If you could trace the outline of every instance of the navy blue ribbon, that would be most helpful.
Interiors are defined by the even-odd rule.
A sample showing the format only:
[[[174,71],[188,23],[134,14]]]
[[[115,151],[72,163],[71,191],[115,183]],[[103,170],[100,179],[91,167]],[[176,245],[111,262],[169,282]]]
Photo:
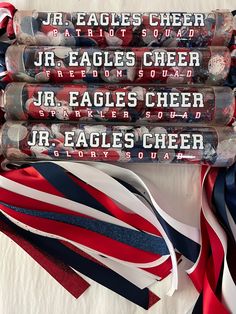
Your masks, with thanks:
[[[228,221],[226,209],[225,204],[225,179],[226,169],[222,168],[224,169],[220,169],[216,179],[213,191],[213,204],[215,205],[216,211],[221,221],[224,225],[227,230],[230,231],[230,226]]]
[[[0,219],[2,219],[18,232],[21,235],[34,245],[53,257],[76,270],[92,279],[122,296],[145,309],[149,309],[149,296],[150,292],[148,288],[141,289],[137,287],[133,284],[115,272],[108,268],[90,260],[71,250],[56,239],[54,239],[34,234],[18,227],[1,214],[0,215]]]
[[[5,58],[7,48],[11,45],[6,43],[0,42],[0,80],[4,79],[5,75],[3,76],[2,74],[7,71],[6,63]],[[6,85],[6,83],[2,82],[0,82],[0,89],[5,89]]]
[[[2,202],[0,203],[9,208],[17,212],[36,217],[38,217],[70,224],[78,226],[83,228],[89,230],[93,231],[111,238],[115,240],[126,244],[139,249],[161,255],[165,255],[169,254],[167,246],[163,238],[154,236],[146,233],[134,230],[119,226],[109,223],[89,218],[46,211],[42,211],[22,208],[18,207]]]
[[[225,179],[226,189],[226,193],[225,198],[227,206],[235,224],[236,222],[236,164],[235,164],[229,168],[226,173]]]
[[[39,247],[43,247],[45,251],[52,254],[69,266],[99,283],[145,309],[149,309],[149,291],[147,288],[141,289],[136,286],[115,272],[108,268],[94,262],[76,253],[68,248],[58,241],[48,238],[39,237],[34,235],[35,242]]]
[[[71,200],[85,205],[96,209],[100,211],[110,215],[107,209],[90,194],[78,185],[72,179],[66,172],[63,168],[58,165],[53,163],[49,163],[45,162],[46,163],[35,163],[29,164],[34,168],[52,185],[67,198]]]
[[[231,65],[228,77],[225,84],[223,84],[232,88],[235,88],[236,86],[236,68],[235,63],[236,61],[234,60],[231,60]],[[229,44],[229,48],[233,46],[235,46],[235,35],[234,33]],[[233,15],[234,17],[236,14],[236,10],[235,10],[231,12]],[[233,58],[235,59],[235,57],[231,57]]]
[[[91,207],[111,215],[109,211],[101,204],[82,188],[75,183],[66,172],[63,168],[58,165],[52,163],[48,163],[35,163],[31,164],[44,178],[67,198],[77,202]],[[138,247],[142,249],[146,248],[146,251],[148,247],[156,252],[162,252],[161,256],[162,255],[170,254],[163,238],[152,237],[154,238],[151,242],[147,241],[147,233],[145,239],[143,238],[144,241],[139,241],[140,237],[144,237],[145,232],[142,235],[137,231],[131,242],[134,247]],[[127,232],[123,234],[123,242],[126,241],[125,243],[130,242],[132,237],[131,233]],[[120,238],[121,237],[120,232],[117,232],[116,236]],[[112,227],[113,231],[113,236],[115,236],[114,233],[116,229]],[[149,239],[151,239],[150,236],[149,234]],[[156,243],[154,246],[154,241]],[[90,225],[91,228],[91,222]]]
[[[213,190],[212,201],[219,219],[221,223],[230,236],[234,238],[228,219],[227,210],[228,209],[235,223],[236,221],[236,163],[229,168],[230,169],[223,168],[219,170],[215,183],[214,189]],[[227,208],[226,207],[227,204]]]
[[[200,252],[200,245],[194,241],[182,234],[176,230],[164,220],[147,198],[135,188],[127,183],[119,179],[113,178],[115,179],[123,185],[133,193],[137,194],[145,198],[145,199],[149,204],[152,208],[158,220],[161,224],[171,242],[176,249],[187,258],[193,262],[196,262]]]
[[[203,312],[203,293],[201,293],[198,298],[193,309],[192,314],[202,314]]]

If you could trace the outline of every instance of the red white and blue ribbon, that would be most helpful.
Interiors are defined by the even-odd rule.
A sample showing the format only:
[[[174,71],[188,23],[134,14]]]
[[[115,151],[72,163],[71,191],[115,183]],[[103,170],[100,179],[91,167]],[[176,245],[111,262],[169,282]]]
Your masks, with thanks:
[[[178,288],[178,271],[177,266],[180,254],[193,262],[193,267],[188,272],[200,296],[192,313],[211,313],[212,309],[217,313],[229,313],[234,311],[234,300],[233,296],[236,292],[234,264],[235,250],[235,230],[236,166],[226,169],[202,169],[202,189],[201,232],[196,228],[185,224],[171,217],[158,205],[151,187],[147,186],[139,176],[127,169],[103,163],[40,162],[3,173],[0,177],[1,192],[0,197],[0,207],[3,217],[2,221],[13,229],[17,228],[31,245],[48,257],[52,256],[71,270],[84,274],[146,309],[160,299],[148,289],[152,284],[172,274],[172,286],[165,292],[170,295]],[[89,287],[83,283],[80,294]],[[65,283],[60,283],[69,290]],[[79,296],[78,291],[72,294]],[[82,280],[78,276],[77,283]]]
[[[232,172],[235,167],[235,165],[228,169],[221,169],[219,170],[215,168],[203,169],[202,174],[202,200],[201,223],[201,251],[197,262],[191,270],[189,270],[189,275],[200,294],[200,296],[193,311],[195,313],[234,313],[235,309],[234,297],[236,292],[235,279],[233,276],[233,267],[232,260],[236,261],[231,257],[231,262],[229,262],[229,257],[235,250],[235,241],[231,241],[232,235],[227,218],[228,213],[227,204],[231,199],[231,205],[234,204],[236,195],[236,185],[233,186],[233,177]],[[233,206],[230,210],[234,211]]]
[[[35,165],[5,173],[1,177],[1,211],[9,219],[20,227],[38,235],[34,240],[40,248],[55,256],[71,267],[88,276],[145,308],[150,307],[150,296],[153,301],[153,294],[146,287],[168,275],[172,266],[169,260],[169,250],[155,225],[127,208],[125,210],[110,197],[80,179],[74,177],[57,164],[35,164]],[[86,257],[78,253],[78,249],[83,251]],[[138,205],[143,206],[141,201],[137,199]],[[67,241],[66,247],[61,241]],[[37,185],[37,190],[31,187]],[[5,203],[11,198],[11,203]],[[155,297],[156,302],[159,297]]]
[[[38,264],[42,267],[69,292],[76,298],[80,297],[88,288],[90,286],[86,280],[85,280],[77,273],[71,268],[60,260],[58,259],[50,253],[45,251],[45,248],[38,246],[34,240],[34,236],[30,234],[26,231],[18,227],[7,219],[1,213],[0,220],[0,231],[10,238],[29,254]]]
[[[181,254],[195,262],[200,249],[199,231],[172,218],[159,207],[145,183],[133,172],[119,167],[102,163],[92,163],[88,164],[64,162],[44,162],[29,165],[22,168],[3,173],[0,177],[1,192],[0,197],[0,209],[3,215],[16,225],[20,227],[39,248],[74,269],[86,275],[116,292],[142,307],[146,308],[160,299],[148,289],[153,283],[172,274],[172,284],[165,293],[171,295],[178,287],[178,272],[177,265]]]

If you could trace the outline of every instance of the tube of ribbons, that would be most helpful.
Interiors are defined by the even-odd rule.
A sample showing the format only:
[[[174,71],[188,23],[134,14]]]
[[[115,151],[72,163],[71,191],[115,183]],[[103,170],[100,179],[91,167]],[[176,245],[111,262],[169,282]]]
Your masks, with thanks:
[[[231,63],[231,55],[229,50],[225,47],[191,48],[109,48],[102,49],[98,48],[44,47],[18,46],[11,45],[6,52],[6,66],[8,73],[14,81],[39,82],[51,82],[55,83],[66,82],[125,83],[144,83],[153,82],[161,84],[200,84],[217,85],[223,83],[226,79],[230,69]]]
[[[58,85],[21,83],[9,83],[2,97],[2,104],[5,111],[5,116],[6,120],[40,120],[94,122],[136,122],[144,124],[161,122],[184,123],[214,125],[227,125],[231,120],[234,114],[235,108],[235,99],[233,90],[228,87],[170,87],[154,85],[117,85],[105,84],[101,85],[73,84]]]
[[[231,39],[233,27],[233,17],[231,13],[227,11],[216,10],[208,13],[200,13],[172,12],[160,13],[155,12],[149,13],[112,13],[104,12],[96,13],[74,12],[70,13],[54,12],[22,11],[17,11],[14,17],[14,30],[18,43],[29,45],[81,46],[98,46],[102,47],[113,46],[140,47],[150,46],[167,47],[195,47],[218,46],[226,46]]]
[[[202,164],[214,166],[229,166],[235,161],[236,151],[236,134],[232,128],[228,127],[214,128],[216,127],[201,127],[201,128],[170,126],[156,126],[110,125],[96,125],[68,123],[45,123],[11,122],[7,121],[2,127],[1,132],[1,143],[2,153],[9,161],[30,160],[60,160],[95,161],[118,162],[147,162],[170,163],[179,163]]]

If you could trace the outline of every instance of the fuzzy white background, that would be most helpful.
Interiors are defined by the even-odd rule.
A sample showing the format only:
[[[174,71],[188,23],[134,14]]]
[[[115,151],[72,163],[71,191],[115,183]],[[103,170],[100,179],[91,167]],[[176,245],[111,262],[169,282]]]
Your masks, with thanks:
[[[181,314],[190,313],[198,295],[184,271],[191,265],[186,259],[179,267],[180,281],[178,291],[171,297],[165,296],[154,306],[150,310],[146,311],[91,280],[86,278],[93,285],[79,299],[75,299],[63,288],[43,269],[12,241],[0,232],[0,314],[146,314]],[[198,225],[199,221],[200,202],[199,167],[195,166],[142,165],[134,164],[128,167],[140,175],[147,183],[156,186],[157,196],[157,203],[176,218],[191,225]],[[45,11],[111,11],[145,11],[198,11],[207,12],[213,9],[225,9],[232,10],[236,9],[236,0],[165,0],[89,0],[14,0],[10,1],[19,9],[29,10],[34,9]],[[162,288],[170,283],[169,277],[160,284],[156,284],[152,290],[162,297]]]

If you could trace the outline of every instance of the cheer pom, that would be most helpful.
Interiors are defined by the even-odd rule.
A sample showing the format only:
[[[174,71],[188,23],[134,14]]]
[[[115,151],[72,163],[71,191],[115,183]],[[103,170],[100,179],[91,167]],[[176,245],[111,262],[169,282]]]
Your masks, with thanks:
[[[181,253],[194,263],[199,253],[199,235],[196,229],[177,221],[164,212],[153,199],[148,189],[139,177],[130,171],[116,166],[104,164],[58,163],[36,163],[3,173],[0,177],[0,209],[5,218],[2,220],[1,230],[13,238],[20,245],[25,244],[20,241],[22,237],[34,248],[43,254],[47,254],[47,259],[51,256],[57,261],[78,271],[140,306],[147,309],[160,299],[148,289],[154,284],[170,275],[172,276],[172,284],[166,288],[165,294],[172,294],[178,285],[177,264]],[[77,281],[82,282],[80,278],[74,278],[76,282],[69,288],[64,279],[64,286],[71,291],[78,294],[77,287]],[[21,235],[20,240],[13,236],[14,231]],[[82,291],[88,287],[83,282]],[[31,249],[29,249],[30,254],[34,255]],[[68,273],[65,278],[73,274]]]

